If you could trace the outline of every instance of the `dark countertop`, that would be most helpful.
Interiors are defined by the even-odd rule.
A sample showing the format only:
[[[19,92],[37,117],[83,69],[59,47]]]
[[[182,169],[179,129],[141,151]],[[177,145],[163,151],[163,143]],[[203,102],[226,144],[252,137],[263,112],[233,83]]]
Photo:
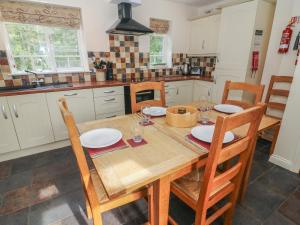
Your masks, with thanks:
[[[0,96],[10,96],[28,94],[44,93],[51,92],[64,91],[75,90],[84,89],[97,88],[106,87],[121,86],[125,86],[130,85],[131,81],[127,80],[129,81],[124,82],[120,81],[109,81],[95,82],[91,82],[73,83],[72,86],[57,87],[39,88],[26,89],[16,90],[6,90],[0,91]],[[213,82],[213,78],[209,77],[189,76],[183,76],[181,75],[177,76],[172,76],[161,77],[157,78],[145,79],[142,81],[162,81],[169,82],[176,81],[197,80],[212,82]]]

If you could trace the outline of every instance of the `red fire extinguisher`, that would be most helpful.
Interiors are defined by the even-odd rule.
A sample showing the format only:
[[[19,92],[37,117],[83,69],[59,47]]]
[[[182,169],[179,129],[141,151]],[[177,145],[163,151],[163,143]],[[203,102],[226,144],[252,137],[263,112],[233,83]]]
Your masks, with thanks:
[[[252,73],[256,73],[257,69],[258,71],[259,63],[259,51],[253,51],[252,56]]]
[[[289,49],[290,43],[292,37],[293,31],[291,28],[291,25],[288,25],[284,31],[283,31],[280,43],[280,47],[279,48],[278,53],[283,54],[287,53]]]

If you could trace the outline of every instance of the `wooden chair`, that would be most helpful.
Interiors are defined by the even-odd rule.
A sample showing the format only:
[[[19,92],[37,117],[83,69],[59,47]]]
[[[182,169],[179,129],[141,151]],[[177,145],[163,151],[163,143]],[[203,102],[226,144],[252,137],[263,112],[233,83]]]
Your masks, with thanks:
[[[61,113],[68,130],[69,136],[73,151],[76,157],[81,176],[84,193],[86,201],[87,215],[89,219],[93,219],[94,225],[102,225],[102,219],[101,214],[106,211],[110,210],[137,200],[139,199],[148,197],[149,200],[152,196],[152,187],[146,188],[139,191],[112,199],[109,199],[102,184],[101,180],[97,174],[96,170],[89,170],[89,169],[82,146],[80,142],[79,135],[72,113],[68,109],[66,101],[63,97],[59,101],[59,105]],[[149,217],[151,221],[146,224],[151,224],[153,218],[150,216],[154,215],[149,211]],[[149,204],[149,209],[152,209],[150,205]],[[148,204],[153,201],[151,200]]]
[[[245,109],[249,108],[254,106],[260,102],[262,98],[264,90],[264,85],[256,85],[247,83],[239,82],[226,81],[223,94],[222,100],[222,104],[231,104],[239,106]],[[228,99],[229,93],[232,90],[239,90],[254,94],[255,96],[253,104],[248,103],[244,101],[234,100],[230,100]]]
[[[285,103],[275,102],[274,100],[270,100],[272,96],[278,96],[284,98],[288,98],[289,94],[289,90],[285,89],[278,89],[273,86],[277,83],[284,83],[291,84],[293,80],[293,76],[277,76],[273,75],[271,78],[265,102],[267,105],[266,115],[274,117],[278,119],[281,119],[281,117],[275,116],[270,113],[271,110],[281,111],[283,115],[286,105]],[[260,136],[273,142],[272,143],[269,153],[271,155],[273,154],[277,140],[280,129],[281,124],[278,124],[274,126],[269,129],[274,131],[273,132],[270,139],[267,137],[271,135],[266,134],[267,132],[266,132]]]
[[[159,106],[165,106],[165,92],[164,83],[163,81],[161,82],[145,82],[133,84],[130,85],[131,105],[132,113],[135,113],[141,110],[142,105]],[[137,93],[141,91],[145,91],[146,90],[156,90],[160,91],[160,98],[159,100],[153,99],[155,100],[149,100],[137,103],[136,97]]]
[[[194,170],[193,172],[174,181],[171,186],[171,191],[196,212],[195,225],[208,225],[212,223],[219,217],[225,215],[225,220],[224,224],[228,225],[231,224],[237,199],[239,195],[239,190],[248,160],[256,140],[256,133],[265,109],[264,105],[258,105],[242,112],[224,117],[219,116],[216,121],[216,125],[212,143],[209,150],[207,162],[204,169],[200,168],[199,171]],[[249,124],[247,133],[244,137],[240,137],[237,141],[224,145],[222,144],[225,132]],[[217,169],[219,165],[224,163],[228,165],[225,171],[219,172]],[[217,208],[216,204],[222,200],[228,195],[228,200],[224,202],[222,207]],[[169,222],[173,225],[177,224],[173,218],[169,217]],[[208,213],[208,208],[214,211],[210,216]],[[237,163],[232,163],[233,159],[237,159]],[[200,172],[200,179],[196,179],[196,174],[198,177]]]

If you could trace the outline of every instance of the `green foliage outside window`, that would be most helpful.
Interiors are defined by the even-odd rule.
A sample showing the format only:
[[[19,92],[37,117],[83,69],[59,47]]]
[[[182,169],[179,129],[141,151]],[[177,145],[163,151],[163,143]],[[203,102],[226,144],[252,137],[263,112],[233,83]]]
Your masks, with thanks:
[[[150,64],[153,65],[164,65],[167,63],[165,62],[164,61],[164,55],[163,50],[164,46],[164,38],[163,36],[153,35],[150,38]]]

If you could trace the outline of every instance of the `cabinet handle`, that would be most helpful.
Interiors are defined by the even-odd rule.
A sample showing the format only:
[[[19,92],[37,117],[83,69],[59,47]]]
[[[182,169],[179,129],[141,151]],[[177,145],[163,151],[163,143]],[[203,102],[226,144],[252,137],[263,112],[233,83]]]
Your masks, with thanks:
[[[4,119],[8,119],[8,118],[7,114],[5,110],[5,106],[3,104],[2,106],[1,109],[2,107],[2,112]]]
[[[103,101],[108,102],[115,101],[117,99],[113,98],[110,98],[112,99],[106,99]]]
[[[13,110],[16,118],[20,117],[19,116],[19,115],[17,111],[16,105],[14,104],[13,106]]]
[[[177,88],[176,96],[177,95],[179,94],[179,88]]]
[[[63,95],[67,97],[74,96],[78,95],[78,93],[77,93],[74,93],[70,94],[65,94]]]
[[[114,115],[105,117],[106,118],[112,118],[117,117],[117,115]]]
[[[104,91],[104,93],[109,94],[110,93],[114,93],[116,91],[112,90],[107,90],[109,91]]]
[[[203,40],[202,43],[202,49],[206,48],[205,47],[205,40]]]

